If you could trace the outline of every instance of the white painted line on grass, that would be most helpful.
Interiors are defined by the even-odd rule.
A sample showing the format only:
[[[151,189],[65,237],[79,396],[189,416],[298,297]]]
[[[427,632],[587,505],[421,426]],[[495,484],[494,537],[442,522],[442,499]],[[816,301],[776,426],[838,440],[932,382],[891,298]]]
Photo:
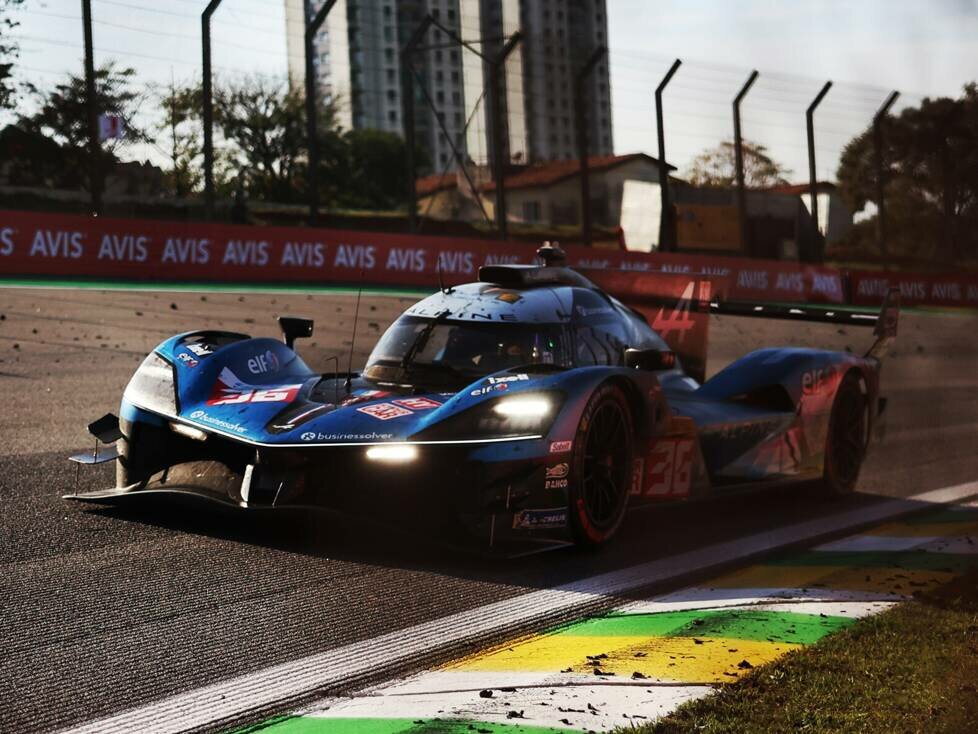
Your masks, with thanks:
[[[611,605],[609,597],[694,574],[711,571],[723,565],[923,509],[928,505],[949,503],[978,494],[978,481],[847,511],[713,545],[501,601],[243,675],[81,725],[75,732],[181,732],[259,713],[269,707],[288,705],[315,692],[348,686],[397,668],[428,660],[436,653],[450,653],[472,643],[485,643],[508,632],[540,626]]]

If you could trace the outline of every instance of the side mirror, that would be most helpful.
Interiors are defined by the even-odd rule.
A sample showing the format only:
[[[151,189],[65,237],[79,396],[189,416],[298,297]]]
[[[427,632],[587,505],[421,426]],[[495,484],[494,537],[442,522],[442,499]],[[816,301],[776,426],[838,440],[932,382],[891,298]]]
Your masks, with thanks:
[[[627,368],[638,369],[649,371],[658,371],[672,369],[676,364],[676,355],[672,351],[656,349],[640,349],[626,348],[624,352],[624,363]]]
[[[311,337],[313,333],[314,321],[308,318],[291,316],[279,316],[277,319],[281,330],[283,334],[285,343],[290,348],[294,348],[295,339]]]

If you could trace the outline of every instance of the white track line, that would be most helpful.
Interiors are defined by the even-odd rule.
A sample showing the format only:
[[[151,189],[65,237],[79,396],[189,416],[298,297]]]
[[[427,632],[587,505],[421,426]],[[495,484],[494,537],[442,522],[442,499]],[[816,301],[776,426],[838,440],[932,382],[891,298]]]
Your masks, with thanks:
[[[434,653],[450,653],[472,643],[485,643],[506,633],[552,622],[607,606],[611,597],[648,586],[663,583],[790,546],[924,509],[926,504],[946,504],[978,494],[978,482],[972,482],[852,510],[718,544],[501,601],[243,675],[81,725],[72,732],[179,732],[208,726],[258,713],[271,707],[291,704],[317,691],[344,687],[404,666],[430,659]]]

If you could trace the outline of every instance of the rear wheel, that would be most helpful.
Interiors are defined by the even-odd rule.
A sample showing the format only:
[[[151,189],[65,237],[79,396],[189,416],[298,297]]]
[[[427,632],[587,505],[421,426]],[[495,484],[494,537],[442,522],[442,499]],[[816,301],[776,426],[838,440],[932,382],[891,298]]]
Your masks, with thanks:
[[[867,446],[867,402],[856,374],[850,373],[845,376],[836,394],[830,414],[829,429],[826,441],[823,475],[820,488],[826,495],[837,496],[851,493],[855,488]]]
[[[573,479],[569,491],[571,524],[575,539],[580,545],[596,547],[608,541],[618,529],[625,515],[632,468],[633,428],[630,410],[624,393],[615,385],[604,385],[595,392],[585,409],[579,424],[574,444]]]

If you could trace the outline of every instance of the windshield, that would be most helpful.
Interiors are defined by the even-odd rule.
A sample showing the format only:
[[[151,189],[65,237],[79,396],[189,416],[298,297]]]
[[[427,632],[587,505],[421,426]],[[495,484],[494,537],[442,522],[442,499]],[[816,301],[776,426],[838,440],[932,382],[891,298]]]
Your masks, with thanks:
[[[364,374],[368,379],[383,380],[401,379],[404,372],[429,370],[446,373],[449,377],[473,379],[505,369],[531,364],[546,364],[561,367],[570,366],[570,355],[563,328],[556,324],[533,324],[479,323],[441,321],[412,316],[402,316],[387,331],[376,346],[368,360]]]

